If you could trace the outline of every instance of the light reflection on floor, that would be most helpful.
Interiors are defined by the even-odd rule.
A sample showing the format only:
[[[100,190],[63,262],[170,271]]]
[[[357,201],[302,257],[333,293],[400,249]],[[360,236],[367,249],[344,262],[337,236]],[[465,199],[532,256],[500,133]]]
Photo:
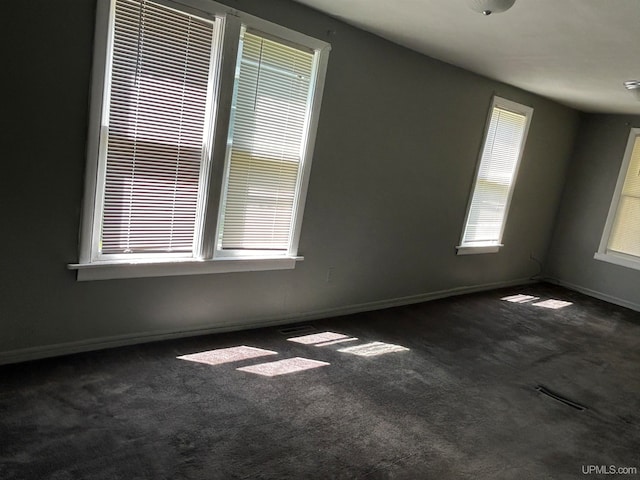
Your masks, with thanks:
[[[289,341],[320,347],[338,344],[348,342],[357,341],[358,338],[334,332],[328,331],[324,332],[296,337],[288,338]],[[377,341],[365,344],[342,348],[337,350],[339,352],[352,354],[365,357],[377,356],[383,354],[404,351],[408,351],[408,348],[398,345],[389,344]]]
[[[237,370],[256,374],[269,377],[287,374],[330,365],[330,363],[314,360],[298,357],[288,359],[254,365],[238,368]]]
[[[346,342],[357,341],[357,338],[338,333],[326,331],[324,332],[296,337],[287,338],[288,341],[319,347],[327,346]]]
[[[320,347],[332,345],[342,343],[356,341],[359,339],[355,337],[346,337],[348,338],[341,339],[325,342],[319,343],[314,346],[319,347]]]
[[[572,302],[565,301],[553,299],[550,299],[543,301],[532,304],[535,306],[552,309],[558,309],[563,308],[567,306],[572,305]]]
[[[574,304],[571,302],[554,299],[549,299],[541,301],[535,303],[531,303],[541,298],[539,297],[522,294],[517,294],[501,298],[501,300],[510,302],[515,303],[528,303],[534,306],[551,309],[558,309],[566,307]]]
[[[338,350],[340,352],[353,354],[355,355],[367,357],[376,356],[394,352],[407,351],[410,349],[399,345],[389,344],[381,342],[371,342],[371,343],[349,347]]]
[[[179,356],[178,359],[211,365],[213,366],[273,355],[278,355],[278,352],[244,345],[233,347],[217,349]],[[330,365],[330,363],[301,357],[295,357],[286,359],[240,367],[236,370],[268,377],[273,377]],[[357,341],[358,338],[335,332],[326,331],[318,333],[289,338],[286,340],[308,346],[321,347]],[[336,351],[364,357],[371,357],[396,352],[408,351],[409,349],[402,346],[376,341],[364,344],[341,348]]]
[[[289,338],[286,340],[293,342],[299,343],[307,345],[316,344],[322,343],[330,341],[342,340],[350,338],[346,335],[328,331],[326,332],[312,334],[296,337]]]
[[[177,357],[178,359],[211,365],[217,365],[271,355],[277,355],[277,352],[248,346],[239,346],[206,351]]]
[[[538,300],[540,298],[535,296],[520,294],[516,294],[518,295],[514,295],[502,298],[502,300],[507,301],[514,303],[526,303],[534,300]]]

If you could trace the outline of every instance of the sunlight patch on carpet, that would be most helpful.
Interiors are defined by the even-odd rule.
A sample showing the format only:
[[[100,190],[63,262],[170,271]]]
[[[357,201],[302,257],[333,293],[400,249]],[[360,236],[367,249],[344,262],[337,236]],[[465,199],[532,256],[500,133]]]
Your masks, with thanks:
[[[574,303],[555,299],[550,299],[532,304],[535,306],[552,309],[558,309],[566,307],[571,305]]]
[[[358,338],[334,332],[328,331],[324,332],[289,338],[286,340],[307,345],[312,345],[319,347],[327,346],[346,342],[357,341]]]
[[[320,361],[297,357],[293,358],[238,368],[237,370],[256,374],[269,377],[283,375],[330,365],[329,363]]]
[[[356,341],[359,339],[356,337],[347,337],[347,338],[330,341],[319,343],[314,346],[319,347],[327,346],[342,343]]]
[[[516,295],[515,295],[504,297],[500,300],[508,301],[514,303],[525,303],[540,299],[538,298],[540,297],[530,296],[532,295],[518,294]]]
[[[178,359],[211,365],[217,365],[234,362],[271,355],[277,355],[278,353],[273,351],[247,346],[238,346],[236,347],[224,348],[196,353],[177,357]]]
[[[346,335],[328,331],[324,332],[289,338],[287,340],[289,341],[307,345],[313,345],[330,341],[343,340],[349,338],[347,335]]]
[[[396,352],[409,351],[408,348],[398,345],[390,344],[382,342],[371,342],[371,343],[344,348],[338,350],[339,352],[348,353],[360,356],[368,357],[381,355]]]

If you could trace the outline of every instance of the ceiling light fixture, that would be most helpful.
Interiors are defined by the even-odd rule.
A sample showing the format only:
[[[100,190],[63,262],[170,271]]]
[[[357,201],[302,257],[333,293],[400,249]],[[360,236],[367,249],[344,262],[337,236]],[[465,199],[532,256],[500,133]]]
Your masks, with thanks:
[[[640,101],[640,81],[636,80],[632,80],[628,81],[625,81],[624,84],[625,88],[633,94],[636,98],[636,99]]]
[[[490,15],[493,13],[498,13],[503,12],[507,10],[512,7],[516,0],[467,0],[469,7],[473,10],[486,16]]]

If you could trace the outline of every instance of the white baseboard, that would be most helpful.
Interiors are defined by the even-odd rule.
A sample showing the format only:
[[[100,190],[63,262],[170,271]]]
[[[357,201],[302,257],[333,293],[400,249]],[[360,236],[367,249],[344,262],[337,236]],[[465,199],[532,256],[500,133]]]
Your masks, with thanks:
[[[529,279],[516,280],[461,287],[415,295],[306,312],[283,315],[253,321],[186,330],[175,330],[153,331],[105,337],[26,348],[0,352],[0,365],[84,352],[187,337],[274,326],[346,315],[424,302],[459,295],[508,287],[536,283]]]
[[[548,277],[543,280],[584,294],[610,303],[631,309],[636,311],[640,311],[640,304],[594,290],[590,289],[586,287],[561,280],[552,277]]]

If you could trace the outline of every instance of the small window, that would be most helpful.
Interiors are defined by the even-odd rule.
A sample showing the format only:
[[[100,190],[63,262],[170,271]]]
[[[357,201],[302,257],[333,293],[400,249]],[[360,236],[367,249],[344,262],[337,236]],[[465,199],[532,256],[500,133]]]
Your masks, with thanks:
[[[329,44],[212,2],[128,0],[99,0],[86,192],[79,263],[69,266],[78,270],[78,279],[92,279],[290,268],[299,260],[297,249]]]
[[[502,237],[518,170],[524,147],[533,109],[498,97],[494,97],[490,112],[474,185],[467,212],[461,243],[457,248],[457,254],[491,253],[497,252],[502,245]]]
[[[640,129],[631,129],[623,162],[609,212],[600,246],[594,258],[636,269],[640,269]]]

